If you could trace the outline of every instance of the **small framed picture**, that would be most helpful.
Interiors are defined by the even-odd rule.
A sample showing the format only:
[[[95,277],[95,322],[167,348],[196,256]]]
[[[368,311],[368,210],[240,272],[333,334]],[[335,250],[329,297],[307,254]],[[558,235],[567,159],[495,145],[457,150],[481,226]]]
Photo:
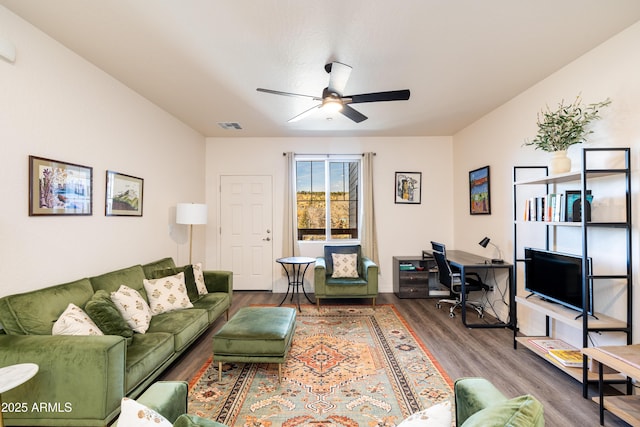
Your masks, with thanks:
[[[395,172],[395,204],[421,204],[421,180],[422,172]]]
[[[92,168],[71,163],[33,156],[29,156],[29,216],[52,215],[92,215]]]
[[[471,215],[491,214],[490,199],[490,166],[486,166],[469,172],[470,212]]]
[[[141,217],[143,213],[143,179],[111,171],[106,171],[106,191],[105,216],[136,216]]]

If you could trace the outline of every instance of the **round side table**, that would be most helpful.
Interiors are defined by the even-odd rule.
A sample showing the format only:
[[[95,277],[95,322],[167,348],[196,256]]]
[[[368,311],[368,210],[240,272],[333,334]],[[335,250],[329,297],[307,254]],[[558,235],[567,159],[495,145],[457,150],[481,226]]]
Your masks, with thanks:
[[[39,369],[39,365],[32,363],[21,363],[0,368],[0,427],[4,427],[2,412],[1,408],[2,404],[1,394],[14,388],[24,383],[36,375]]]
[[[287,297],[291,288],[291,300],[292,302],[295,294],[297,297],[297,306],[299,311],[301,311],[300,306],[299,287],[302,288],[303,293],[309,302],[313,304],[309,297],[304,289],[304,276],[310,264],[315,263],[316,259],[311,257],[292,256],[294,257],[289,257],[279,258],[275,261],[281,264],[287,276],[288,282],[287,291],[279,306],[283,304]]]

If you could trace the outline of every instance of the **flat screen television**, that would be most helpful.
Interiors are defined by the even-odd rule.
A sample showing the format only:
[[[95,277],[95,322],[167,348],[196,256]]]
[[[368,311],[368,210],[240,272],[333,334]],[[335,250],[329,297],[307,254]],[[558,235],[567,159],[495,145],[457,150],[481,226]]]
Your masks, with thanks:
[[[524,251],[525,261],[525,290],[542,298],[562,305],[575,310],[583,311],[583,305],[582,266],[583,260],[581,256],[525,247]],[[589,295],[589,306],[587,312],[593,315],[593,302],[591,281],[588,281],[587,288]],[[587,260],[587,270],[591,275],[591,259]]]

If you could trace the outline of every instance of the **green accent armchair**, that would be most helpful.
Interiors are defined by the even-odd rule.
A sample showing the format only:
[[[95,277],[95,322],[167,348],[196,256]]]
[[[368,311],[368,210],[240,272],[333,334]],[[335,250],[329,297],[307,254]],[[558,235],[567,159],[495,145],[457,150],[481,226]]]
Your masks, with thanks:
[[[379,268],[373,261],[366,257],[362,256],[361,245],[351,245],[347,246],[324,246],[324,257],[317,258],[314,269],[314,277],[315,295],[317,306],[320,307],[320,299],[331,298],[371,298],[373,306],[375,306],[375,301],[378,294],[378,276]],[[334,277],[334,267],[332,254],[355,254],[357,255],[357,277]]]

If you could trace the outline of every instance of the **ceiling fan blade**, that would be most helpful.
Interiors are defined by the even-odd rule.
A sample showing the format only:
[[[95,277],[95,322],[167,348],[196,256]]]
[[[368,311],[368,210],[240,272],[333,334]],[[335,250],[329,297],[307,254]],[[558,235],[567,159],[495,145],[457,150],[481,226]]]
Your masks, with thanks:
[[[294,97],[301,97],[309,99],[309,98],[317,101],[321,101],[323,99],[318,97],[309,95],[299,94],[279,91],[261,88],[256,88],[257,91],[271,94],[287,96]]]
[[[287,121],[289,123],[296,122],[312,114],[315,110],[319,108],[322,104],[319,104],[295,116]]]
[[[328,90],[339,95],[343,93],[351,73],[353,67],[337,62],[333,62],[326,65],[325,68],[330,75]]]
[[[343,105],[343,107],[341,111],[340,109],[340,113],[357,123],[359,123],[367,119],[367,116],[359,112],[351,107],[347,105]]]
[[[410,97],[410,90],[402,90],[382,92],[345,96],[344,98],[350,98],[350,100],[344,99],[344,102],[357,103],[376,102],[387,101],[408,100]]]

